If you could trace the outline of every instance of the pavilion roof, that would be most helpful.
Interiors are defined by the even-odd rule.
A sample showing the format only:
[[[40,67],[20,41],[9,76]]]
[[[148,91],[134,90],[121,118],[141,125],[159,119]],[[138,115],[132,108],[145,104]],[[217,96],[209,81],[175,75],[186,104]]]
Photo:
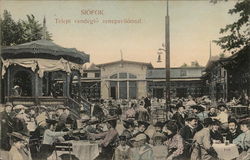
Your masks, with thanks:
[[[27,58],[34,58],[55,59],[59,59],[63,58],[69,61],[80,64],[85,64],[83,63],[89,62],[89,55],[83,52],[79,51],[74,48],[65,48],[60,46],[49,40],[47,40],[41,39],[43,40],[39,40],[21,44],[13,46],[3,47],[2,52],[2,57],[5,59]]]

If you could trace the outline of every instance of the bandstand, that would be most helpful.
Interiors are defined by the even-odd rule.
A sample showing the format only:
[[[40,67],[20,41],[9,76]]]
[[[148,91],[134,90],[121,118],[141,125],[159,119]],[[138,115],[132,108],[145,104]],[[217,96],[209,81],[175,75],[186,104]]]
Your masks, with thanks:
[[[89,55],[74,48],[65,48],[58,45],[49,40],[42,39],[14,46],[4,47],[3,46],[1,59],[3,63],[2,71],[2,75],[4,82],[4,98],[5,102],[13,102],[13,104],[23,104],[28,106],[35,105],[55,105],[69,103],[67,104],[80,103],[79,97],[81,97],[80,86],[81,75],[83,72],[83,64],[89,61]]]

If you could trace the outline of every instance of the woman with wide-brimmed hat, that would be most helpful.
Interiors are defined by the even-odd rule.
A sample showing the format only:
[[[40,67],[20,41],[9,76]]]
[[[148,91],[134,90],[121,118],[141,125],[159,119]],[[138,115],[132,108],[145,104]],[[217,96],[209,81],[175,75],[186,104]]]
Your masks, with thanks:
[[[134,137],[135,137],[140,134],[144,134],[146,137],[146,142],[149,143],[150,139],[150,138],[145,132],[148,128],[150,125],[150,123],[146,121],[138,121],[137,124],[138,122],[138,127],[133,136]]]
[[[153,135],[152,139],[153,143],[154,146],[152,147],[153,151],[153,156],[154,160],[166,160],[168,154],[168,150],[167,146],[163,144],[163,143],[166,138],[166,137],[163,133],[157,132]]]
[[[130,159],[133,160],[153,160],[153,151],[151,146],[146,143],[147,139],[146,135],[144,134],[139,134],[133,138],[132,141],[134,141],[133,146],[133,148],[131,150]]]
[[[125,129],[123,131],[121,135],[126,137],[127,141],[127,143],[130,147],[131,146],[130,139],[133,138],[133,132],[135,128],[134,120],[130,119],[128,120],[123,120],[123,125]]]

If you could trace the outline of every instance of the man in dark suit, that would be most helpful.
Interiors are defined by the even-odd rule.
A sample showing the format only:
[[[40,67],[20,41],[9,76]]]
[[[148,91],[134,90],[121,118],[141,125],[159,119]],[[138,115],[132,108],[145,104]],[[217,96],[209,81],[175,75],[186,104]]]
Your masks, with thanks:
[[[229,140],[230,143],[232,143],[234,139],[235,139],[243,132],[239,129],[237,121],[234,119],[230,119],[228,122],[228,127],[229,127],[226,135],[226,139]]]
[[[11,103],[6,103],[5,106],[4,111],[0,113],[1,127],[1,149],[6,150],[4,151],[9,151],[11,147],[9,140],[10,140],[9,136],[7,135],[13,131],[13,122],[12,115],[13,117],[11,110],[12,112],[12,107],[13,107]]]
[[[195,114],[191,114],[187,117],[186,122],[187,120],[187,125],[186,125],[180,130],[180,134],[182,137],[184,141],[184,151],[183,156],[184,154],[185,158],[189,159],[191,155],[191,148],[193,144],[193,138],[196,132],[197,132],[198,118]]]
[[[187,117],[186,113],[185,115],[185,110],[184,106],[180,105],[176,106],[178,109],[178,111],[173,115],[172,119],[176,121],[178,127],[178,131],[179,130],[185,126],[185,120]]]

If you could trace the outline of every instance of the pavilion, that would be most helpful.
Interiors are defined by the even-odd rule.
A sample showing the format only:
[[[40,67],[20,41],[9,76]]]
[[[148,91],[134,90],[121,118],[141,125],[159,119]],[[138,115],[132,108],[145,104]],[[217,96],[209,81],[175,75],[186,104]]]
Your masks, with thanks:
[[[89,62],[89,55],[74,48],[65,48],[58,45],[49,40],[43,39],[13,46],[3,47],[1,58],[3,64],[2,69],[2,76],[4,83],[4,98],[5,102],[13,102],[13,104],[23,104],[28,106],[35,105],[54,105],[70,103],[70,104],[79,102],[77,98],[81,97],[81,92],[76,90],[81,88],[80,87],[81,74],[83,73],[83,65],[87,62]]]

